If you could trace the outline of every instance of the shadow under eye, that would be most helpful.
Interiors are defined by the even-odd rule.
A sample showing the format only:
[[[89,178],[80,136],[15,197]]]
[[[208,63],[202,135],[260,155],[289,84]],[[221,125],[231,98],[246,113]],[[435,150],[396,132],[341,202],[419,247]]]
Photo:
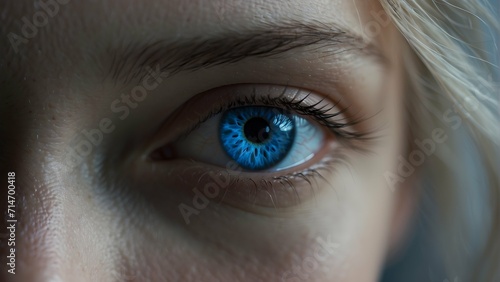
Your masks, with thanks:
[[[176,191],[184,195],[189,205],[196,206],[196,202],[203,198],[217,205],[222,204],[231,206],[237,209],[253,213],[272,216],[287,215],[314,206],[317,195],[326,189],[331,191],[332,185],[329,180],[334,178],[337,166],[342,162],[336,157],[324,156],[322,160],[313,160],[314,164],[307,164],[307,168],[303,168],[284,174],[280,172],[270,172],[260,171],[254,172],[242,170],[235,162],[229,162],[226,168],[205,164],[190,160],[180,159],[170,161],[160,167],[155,168],[161,179],[174,177]],[[164,170],[168,171],[168,176],[161,172]],[[172,180],[165,180],[168,184]]]
[[[183,159],[174,159],[169,161],[153,162],[154,170],[147,172],[152,176],[157,175],[161,182],[170,183],[174,181],[175,190],[194,205],[201,197],[216,205],[223,204],[252,213],[271,216],[286,216],[299,211],[312,208],[315,204],[317,197],[327,190],[332,191],[333,183],[329,182],[334,179],[338,169],[345,165],[345,156],[341,147],[331,142],[330,146],[324,146],[313,158],[294,168],[282,171],[253,171],[245,170],[234,161],[230,160],[223,166],[213,165],[193,160]]]

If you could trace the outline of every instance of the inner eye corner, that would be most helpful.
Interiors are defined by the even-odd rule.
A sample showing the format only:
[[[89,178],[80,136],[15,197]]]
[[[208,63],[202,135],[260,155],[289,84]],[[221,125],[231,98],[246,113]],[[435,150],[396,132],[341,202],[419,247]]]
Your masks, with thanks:
[[[159,147],[153,147],[156,148],[151,150],[146,154],[145,154],[143,159],[147,162],[154,162],[172,160],[176,158],[175,152],[172,148],[171,144],[170,143]]]

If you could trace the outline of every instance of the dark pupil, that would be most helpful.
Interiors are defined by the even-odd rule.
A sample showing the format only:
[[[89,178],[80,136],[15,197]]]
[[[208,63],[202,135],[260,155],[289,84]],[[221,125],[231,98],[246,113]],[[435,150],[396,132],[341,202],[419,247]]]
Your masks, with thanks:
[[[243,128],[245,136],[250,142],[257,143],[261,143],[266,142],[269,137],[270,133],[270,129],[268,121],[260,117],[250,118],[244,125],[244,128]]]

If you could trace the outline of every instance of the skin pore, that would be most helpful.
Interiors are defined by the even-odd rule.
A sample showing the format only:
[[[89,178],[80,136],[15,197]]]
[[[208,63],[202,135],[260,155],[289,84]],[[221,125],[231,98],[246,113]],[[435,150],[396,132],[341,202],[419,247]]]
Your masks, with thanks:
[[[8,55],[0,61],[2,112],[1,135],[5,137],[1,158],[7,166],[2,171],[16,171],[18,190],[18,215],[16,276],[5,274],[5,281],[375,281],[387,257],[402,238],[416,198],[411,188],[389,189],[383,172],[396,170],[399,155],[404,153],[406,136],[404,104],[403,40],[393,25],[387,21],[379,2],[366,0],[270,1],[204,1],[156,0],[148,2],[109,0],[61,3],[58,11],[35,36],[13,48],[7,36],[11,32],[21,35],[22,17],[31,19],[36,10],[30,1],[0,3],[0,10],[7,11],[7,19],[2,18],[0,51]],[[209,204],[196,208],[194,188],[219,180],[225,183],[226,161],[212,151],[205,152],[206,158],[195,148],[187,147],[172,156],[164,152],[156,159],[155,152],[166,145],[182,143],[181,135],[209,112],[237,96],[276,97],[283,93],[290,97],[297,93],[311,93],[308,99],[335,106],[331,111],[344,111],[343,119],[356,123],[346,128],[354,132],[369,132],[370,140],[345,140],[328,132],[313,118],[308,119],[328,136],[328,144],[311,159],[295,167],[278,171],[232,172],[231,182],[219,189],[242,192],[216,195]],[[245,194],[251,188],[266,186],[271,188],[250,199]],[[285,186],[283,180],[294,188],[273,198],[269,192]],[[297,176],[309,168],[318,170],[305,179]],[[142,85],[147,93],[137,99],[136,87]],[[296,192],[300,195],[300,204],[293,200]],[[83,144],[91,144],[83,155]]]

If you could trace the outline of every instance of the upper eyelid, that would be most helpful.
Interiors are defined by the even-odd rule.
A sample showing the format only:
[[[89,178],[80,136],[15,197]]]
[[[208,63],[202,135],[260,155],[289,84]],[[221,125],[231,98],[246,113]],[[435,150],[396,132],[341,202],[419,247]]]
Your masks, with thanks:
[[[333,25],[315,22],[306,23],[294,22],[273,25],[269,24],[252,31],[230,33],[220,38],[212,38],[204,40],[196,40],[174,43],[162,40],[144,44],[137,43],[131,44],[126,44],[127,48],[119,47],[109,47],[106,54],[113,58],[107,76],[116,81],[122,80],[124,84],[137,78],[141,78],[147,74],[144,70],[146,66],[153,66],[160,65],[162,71],[171,75],[183,71],[194,71],[200,68],[206,68],[212,66],[233,63],[249,57],[266,57],[288,52],[294,49],[304,47],[314,47],[315,53],[328,54],[334,56],[345,56],[347,52],[383,58],[380,51],[374,45],[349,31]]]

